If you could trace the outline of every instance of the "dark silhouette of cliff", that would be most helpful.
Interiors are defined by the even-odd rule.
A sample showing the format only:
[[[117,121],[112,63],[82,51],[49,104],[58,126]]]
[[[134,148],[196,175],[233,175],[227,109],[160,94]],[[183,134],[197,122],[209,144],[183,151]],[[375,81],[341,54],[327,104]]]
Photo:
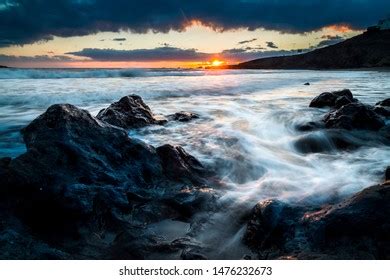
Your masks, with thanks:
[[[331,46],[318,49],[305,53],[296,55],[264,58],[250,61],[231,66],[231,68],[240,69],[346,69],[361,68],[384,67],[390,67],[390,30],[372,30]]]

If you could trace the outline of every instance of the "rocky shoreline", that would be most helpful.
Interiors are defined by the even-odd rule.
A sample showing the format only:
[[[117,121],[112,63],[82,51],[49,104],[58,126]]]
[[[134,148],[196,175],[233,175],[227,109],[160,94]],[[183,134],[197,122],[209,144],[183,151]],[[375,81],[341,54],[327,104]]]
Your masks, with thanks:
[[[306,259],[390,259],[390,253],[390,180],[390,172],[388,167],[383,177],[383,183],[369,187],[351,197],[333,204],[325,205],[311,205],[303,201],[299,204],[289,204],[276,200],[267,200],[259,202],[252,210],[244,237],[244,242],[257,253],[259,258]],[[306,134],[294,144],[301,153],[326,152],[335,149],[345,151],[365,145],[390,145],[390,125],[388,124],[390,108],[390,99],[380,101],[374,106],[365,105],[355,98],[349,89],[339,91],[331,92],[324,92],[312,100],[309,106],[316,108],[330,108],[330,112],[325,115],[322,120],[315,121],[298,126],[297,130]],[[323,132],[326,141],[312,136],[317,130]]]
[[[181,112],[166,116],[156,116],[139,96],[128,95],[100,111],[95,118],[87,111],[68,104],[53,105],[21,131],[28,151],[17,158],[0,158],[0,217],[0,259],[132,259],[161,258],[206,259],[209,251],[195,236],[211,214],[223,210],[218,198],[224,194],[224,186],[216,171],[210,170],[181,147],[168,144],[155,147],[128,136],[128,130],[151,125],[161,125],[175,121],[187,122],[201,117],[191,112]],[[259,202],[253,209],[238,219],[246,228],[242,240],[253,252],[252,258],[344,259],[388,259],[390,255],[390,240],[389,206],[390,198],[389,169],[383,184],[366,188],[352,197],[330,205],[292,204],[272,199]],[[295,128],[303,135],[294,145],[301,153],[325,152],[337,149],[341,150],[356,149],[363,145],[390,145],[390,127],[388,123],[390,108],[388,99],[371,106],[360,103],[349,90],[321,94],[311,102],[310,107],[329,107],[330,111],[323,119],[300,125]],[[156,232],[155,224],[168,220],[190,225],[189,230],[173,240]],[[322,131],[330,144],[324,146],[323,141],[315,136],[317,131]]]

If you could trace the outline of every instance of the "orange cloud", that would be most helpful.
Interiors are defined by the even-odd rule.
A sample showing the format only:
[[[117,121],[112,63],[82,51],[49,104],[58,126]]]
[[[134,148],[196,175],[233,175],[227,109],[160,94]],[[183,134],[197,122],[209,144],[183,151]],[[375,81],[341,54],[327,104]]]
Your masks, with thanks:
[[[356,31],[358,30],[352,28],[350,25],[346,24],[333,24],[335,25],[330,25],[323,28],[323,29],[327,31],[331,31],[339,33],[346,33]]]

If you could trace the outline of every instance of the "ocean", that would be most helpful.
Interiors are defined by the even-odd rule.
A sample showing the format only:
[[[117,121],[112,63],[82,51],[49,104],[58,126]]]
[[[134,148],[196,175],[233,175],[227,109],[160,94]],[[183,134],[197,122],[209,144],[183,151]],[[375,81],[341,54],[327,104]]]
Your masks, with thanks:
[[[217,257],[232,253],[242,257],[243,248],[237,248],[243,229],[229,228],[229,221],[243,211],[253,207],[259,200],[273,198],[292,202],[307,201],[322,203],[350,195],[381,181],[385,168],[390,165],[390,149],[383,145],[366,146],[350,151],[341,151],[332,146],[323,131],[300,132],[295,129],[297,125],[321,119],[328,109],[309,108],[310,101],[320,93],[348,88],[361,102],[372,105],[390,96],[390,71],[332,71],[260,70],[196,70],[174,69],[0,69],[0,157],[10,156],[15,157],[23,153],[25,149],[19,130],[55,103],[69,103],[88,110],[93,115],[125,95],[134,94],[140,95],[156,115],[165,115],[184,110],[194,112],[200,115],[199,119],[186,123],[171,122],[163,126],[153,126],[129,131],[129,135],[156,146],[168,143],[181,146],[201,161],[208,169],[216,171],[226,185],[220,202],[228,205],[223,212],[215,213],[209,223],[207,233],[196,238],[216,248],[224,248],[214,251]],[[295,142],[310,133],[329,147],[326,152],[304,153],[297,148]],[[183,231],[182,222],[166,221],[155,228],[170,231],[166,234],[176,235],[175,230]]]

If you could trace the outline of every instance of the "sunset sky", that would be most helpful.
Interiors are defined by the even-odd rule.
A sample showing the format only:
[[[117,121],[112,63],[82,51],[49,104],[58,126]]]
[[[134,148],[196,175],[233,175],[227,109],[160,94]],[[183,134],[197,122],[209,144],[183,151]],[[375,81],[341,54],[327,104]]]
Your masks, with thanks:
[[[0,0],[0,64],[18,67],[194,67],[203,66],[216,60],[232,63],[268,56],[286,55],[334,44],[364,31],[367,26],[375,24],[379,19],[387,17],[390,13],[390,1],[364,0],[327,1],[315,0],[292,1],[240,0],[156,0],[131,1],[119,0],[115,1],[91,0]]]

